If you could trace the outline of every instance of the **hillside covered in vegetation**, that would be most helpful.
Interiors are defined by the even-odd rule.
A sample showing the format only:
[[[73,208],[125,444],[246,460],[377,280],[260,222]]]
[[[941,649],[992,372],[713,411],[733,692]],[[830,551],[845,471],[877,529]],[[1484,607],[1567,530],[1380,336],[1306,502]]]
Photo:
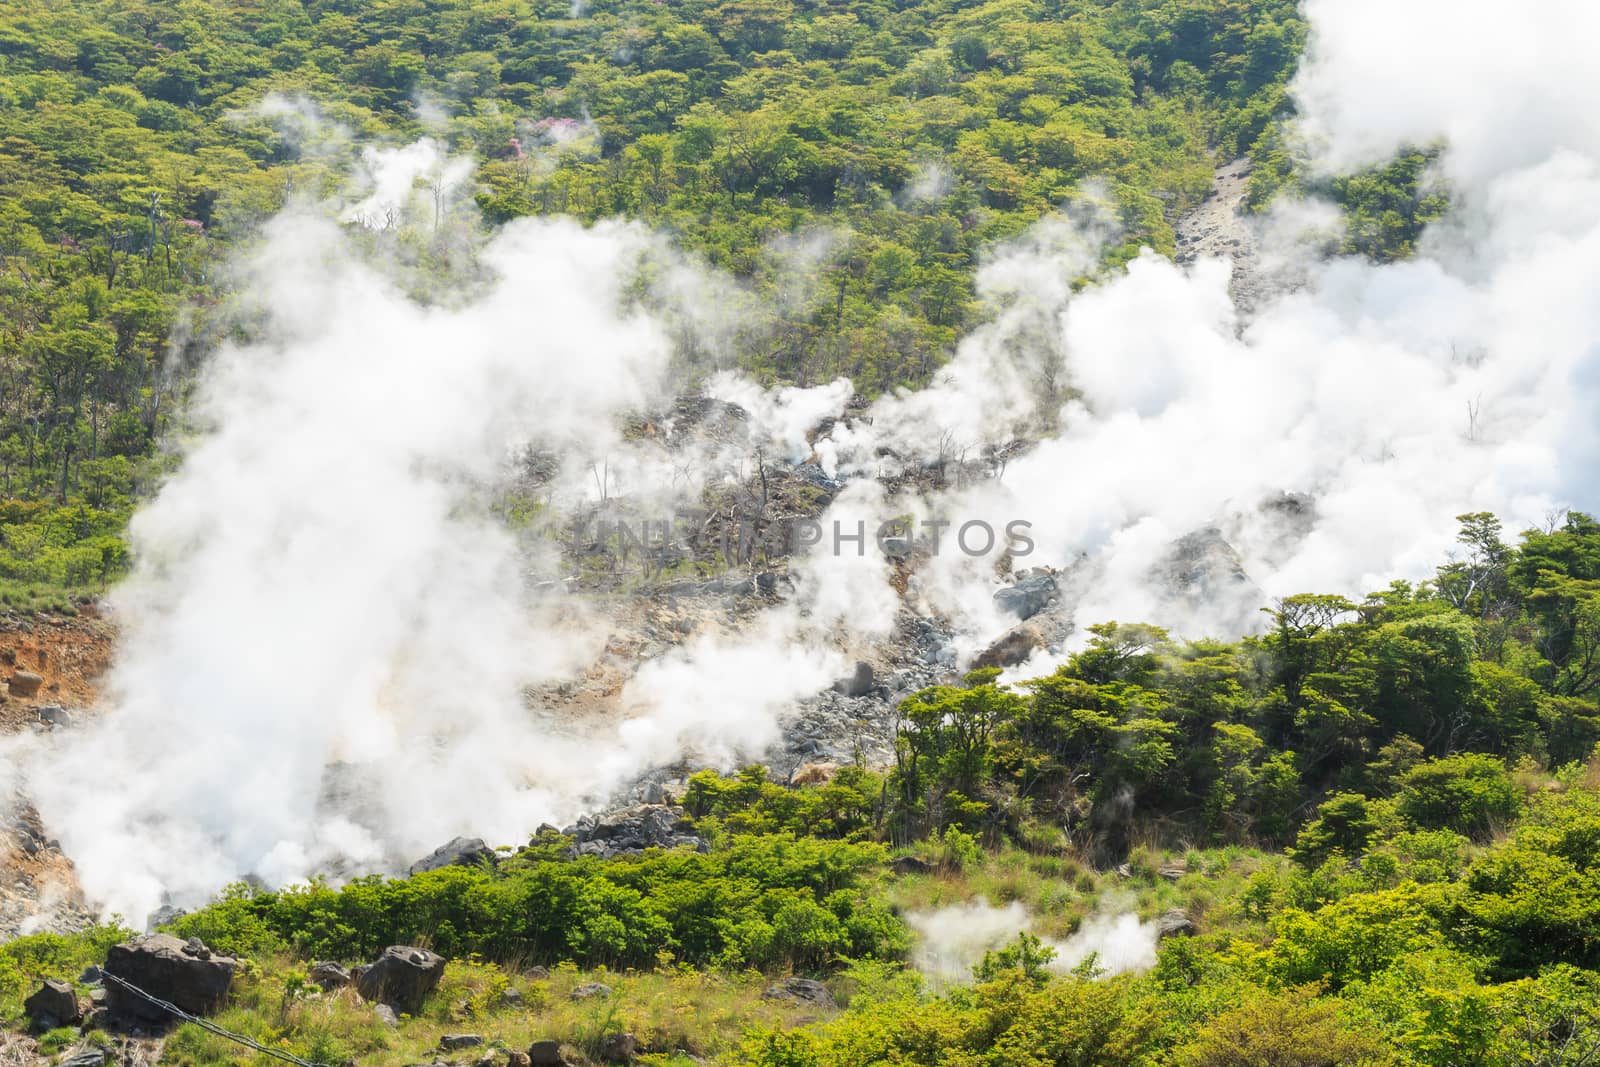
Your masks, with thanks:
[[[193,951],[238,958],[232,988],[212,1021],[258,1049],[191,1022],[157,1033],[113,1024],[96,969],[146,918],[115,915],[80,933],[31,933],[0,945],[0,1062],[267,1064],[285,1055],[315,1064],[719,1062],[765,1067],[1187,1064],[1245,1066],[1600,1064],[1600,523],[1577,510],[1519,532],[1476,510],[1432,575],[1352,597],[1309,592],[1264,603],[1261,632],[1241,639],[1179,638],[1152,619],[1074,619],[1082,638],[1041,678],[954,669],[896,702],[891,759],[691,773],[648,805],[671,839],[606,850],[575,828],[542,827],[438,869],[275,886],[241,881],[198,910],[155,917]],[[813,385],[843,376],[863,400],[935,385],[962,337],[1005,309],[983,301],[975,278],[995,247],[1058,211],[1102,220],[1092,273],[1176,249],[1176,224],[1209,194],[1219,164],[1249,159],[1248,204],[1265,212],[1285,190],[1314,190],[1344,213],[1337,250],[1359,262],[1407,260],[1452,195],[1429,171],[1442,146],[1416,144],[1382,167],[1336,176],[1308,172],[1295,152],[1289,86],[1309,30],[1292,0],[382,0],[0,1],[0,603],[70,612],[92,602],[129,571],[127,525],[198,433],[190,404],[214,348],[249,328],[233,315],[239,256],[283,207],[355,189],[368,153],[429,139],[472,166],[464,210],[475,233],[539,215],[638,220],[769,308],[774,322],[733,344],[738,367],[758,386]],[[415,1011],[378,1012],[347,974],[395,946],[422,946],[449,959],[440,984]],[[392,237],[424,278],[455,279],[462,259],[445,226],[410,228],[380,212],[340,218],[354,243]],[[771,488],[760,451],[732,493],[817,514],[845,485],[811,460],[789,462]],[[24,1002],[47,979],[68,982],[86,1017],[55,1027]],[[664,640],[606,641],[604,656],[645,660],[695,632],[692,618]],[[895,476],[957,490],[967,465],[939,447],[938,463]],[[787,559],[741,585],[768,597]],[[688,566],[657,584],[724,581]],[[973,462],[999,480],[1009,452]],[[533,491],[507,500],[531,513],[547,503]],[[1479,407],[1468,402],[1467,445],[1478,444]]]

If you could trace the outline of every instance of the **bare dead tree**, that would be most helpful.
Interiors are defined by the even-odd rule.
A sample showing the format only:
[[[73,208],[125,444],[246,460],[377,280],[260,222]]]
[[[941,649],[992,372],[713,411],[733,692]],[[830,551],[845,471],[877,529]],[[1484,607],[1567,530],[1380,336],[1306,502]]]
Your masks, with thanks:
[[[442,175],[437,175],[430,186],[434,207],[434,214],[433,229],[438,230],[441,224],[444,211],[447,191]]]
[[[955,430],[946,429],[939,435],[935,468],[937,475],[937,484],[939,488],[945,488],[947,481],[947,467],[958,446]]]

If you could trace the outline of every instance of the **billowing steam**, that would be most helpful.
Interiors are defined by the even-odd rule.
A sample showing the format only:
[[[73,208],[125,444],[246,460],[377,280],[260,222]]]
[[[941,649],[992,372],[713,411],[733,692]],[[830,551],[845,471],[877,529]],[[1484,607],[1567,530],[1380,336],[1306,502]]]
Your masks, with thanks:
[[[972,978],[974,968],[988,952],[1002,948],[1024,933],[1035,933],[1033,920],[1022,903],[1014,901],[1001,908],[980,901],[928,911],[907,913],[906,920],[917,937],[911,963],[937,982],[960,982]],[[1144,971],[1155,965],[1158,934],[1155,922],[1141,922],[1134,912],[1117,910],[1114,902],[1108,900],[1083,920],[1076,931],[1063,942],[1041,937],[1042,943],[1056,954],[1046,967],[1060,973],[1070,972],[1092,958],[1096,974],[1109,975]]]
[[[166,898],[189,904],[245,872],[283,882],[335,864],[389,867],[463,831],[512,844],[542,819],[566,817],[646,768],[691,753],[716,761],[760,750],[789,706],[842,674],[854,644],[883,636],[902,607],[949,617],[965,651],[983,646],[1008,624],[993,607],[994,561],[947,551],[926,561],[902,600],[881,557],[815,551],[794,564],[794,592],[763,618],[703,630],[619,681],[617,702],[603,715],[530,712],[528,694],[609,662],[607,609],[545,592],[565,576],[537,536],[513,536],[494,509],[493,488],[530,448],[555,456],[550,511],[614,499],[669,503],[737,479],[739,459],[708,446],[681,463],[633,447],[622,419],[693,384],[748,408],[772,458],[809,458],[848,484],[823,521],[874,526],[884,513],[1033,524],[1034,563],[1083,564],[1079,620],[1147,618],[1195,635],[1250,626],[1254,604],[1171,603],[1147,578],[1175,540],[1207,526],[1222,530],[1265,597],[1310,590],[1363,594],[1396,575],[1424,577],[1448,550],[1458,512],[1494,509],[1516,527],[1566,506],[1594,508],[1600,378],[1600,83],[1582,51],[1600,28],[1600,8],[1559,0],[1507,13],[1486,3],[1309,0],[1312,46],[1295,88],[1310,153],[1327,169],[1377,161],[1407,145],[1447,141],[1438,169],[1460,206],[1404,264],[1321,258],[1313,245],[1273,247],[1300,283],[1241,312],[1229,299],[1227,262],[1176,265],[1150,252],[1076,294],[1108,231],[1091,198],[992,254],[978,283],[993,312],[929,390],[889,397],[809,441],[819,418],[844,414],[846,385],[768,393],[725,370],[754,302],[636,225],[519,220],[482,244],[476,284],[423,301],[329,215],[381,230],[399,216],[445,226],[462,212],[471,167],[431,143],[365,154],[366,183],[330,210],[294,210],[267,227],[241,274],[256,314],[209,365],[182,468],[133,523],[138,572],[115,597],[124,642],[97,726],[6,752],[94,899],[136,921]],[[887,505],[872,475],[1005,444],[1017,433],[1043,439],[992,476]],[[774,251],[776,271],[824,257],[849,235],[818,232]],[[1289,493],[1312,502],[1291,522],[1263,503]],[[686,335],[706,365],[676,364]],[[1132,940],[1115,919],[1095,943]],[[634,287],[649,262],[649,300]]]

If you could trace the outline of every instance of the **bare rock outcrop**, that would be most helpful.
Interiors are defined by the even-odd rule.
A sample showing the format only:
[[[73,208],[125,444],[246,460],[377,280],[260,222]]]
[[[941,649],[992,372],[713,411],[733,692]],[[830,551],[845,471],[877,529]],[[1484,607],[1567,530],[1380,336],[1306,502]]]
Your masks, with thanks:
[[[1024,621],[1044,611],[1058,602],[1059,590],[1054,574],[1041,568],[1025,573],[1013,585],[1001,588],[993,596],[996,607]]]
[[[479,838],[457,837],[440,846],[427,856],[410,865],[407,873],[411,875],[452,866],[477,866],[484,863],[493,865],[498,859],[498,855]]]
[[[709,847],[707,842],[693,832],[693,827],[681,809],[662,804],[642,804],[599,815],[584,816],[574,825],[566,828],[561,832],[575,838],[572,855],[593,855],[605,858],[634,854],[652,848],[691,847],[703,852]]]
[[[762,995],[764,999],[779,1000],[827,1011],[837,1010],[837,1005],[828,987],[819,981],[797,977],[789,977],[769,985]]]

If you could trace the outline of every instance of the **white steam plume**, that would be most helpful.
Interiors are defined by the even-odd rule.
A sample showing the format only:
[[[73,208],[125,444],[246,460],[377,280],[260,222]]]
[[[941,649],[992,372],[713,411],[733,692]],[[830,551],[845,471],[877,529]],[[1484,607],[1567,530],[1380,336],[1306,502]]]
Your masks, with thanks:
[[[302,877],[337,857],[390,864],[466,829],[511,842],[594,787],[570,741],[539,728],[523,706],[523,687],[572,672],[593,657],[598,639],[570,604],[525,601],[517,551],[474,493],[495,476],[512,442],[538,432],[600,452],[615,441],[616,413],[657,393],[670,347],[654,322],[621,313],[619,288],[650,236],[631,226],[526,221],[505,228],[484,253],[501,280],[463,310],[425,309],[345,254],[345,238],[327,221],[290,215],[273,223],[246,278],[266,316],[260,341],[219,351],[200,392],[204,430],[175,476],[130,528],[140,566],[114,598],[123,641],[108,687],[112,711],[87,732],[67,738],[32,769],[28,785],[42,815],[77,862],[87,895],[138,921],[168,893],[189,902],[250,870],[273,882]],[[360,767],[367,814],[360,827],[319,805],[329,764]]]
[[[1600,319],[1600,81],[1575,54],[1600,25],[1600,10],[1577,3],[1544,4],[1509,19],[1492,4],[1313,2],[1310,54],[1295,84],[1305,128],[1325,170],[1378,162],[1410,144],[1445,143],[1440,166],[1461,208],[1426,234],[1414,260],[1387,265],[1317,256],[1323,237],[1313,232],[1300,250],[1302,287],[1266,299],[1246,318],[1229,301],[1227,262],[1205,258],[1185,268],[1147,251],[1114,277],[1076,294],[1065,284],[1087,259],[1059,228],[1039,252],[1049,222],[984,268],[987,279],[1021,276],[996,320],[966,340],[944,384],[879,403],[868,419],[833,434],[842,468],[870,469],[883,443],[929,458],[940,445],[923,427],[949,427],[969,446],[993,441],[1030,413],[1056,417],[1061,432],[1007,466],[1004,478],[967,489],[949,511],[1029,518],[1041,546],[1036,560],[1062,565],[1090,556],[1095,577],[1076,613],[1080,620],[1155,618],[1189,634],[1238,631],[1248,618],[1170,601],[1149,575],[1178,538],[1208,525],[1222,529],[1266,597],[1312,590],[1362,595],[1397,577],[1425,578],[1448,552],[1459,512],[1496,510],[1514,530],[1562,509],[1595,507]],[[1263,501],[1303,493],[1314,508],[1303,528],[1291,529]],[[1062,395],[1054,411],[1035,410],[1049,393],[1030,382],[1058,384]],[[933,565],[952,573],[968,563],[947,555]],[[1285,209],[1300,230],[1315,213]]]
[[[1004,947],[1022,933],[1033,933],[1033,919],[1021,902],[1014,901],[1001,908],[978,901],[934,910],[908,913],[905,920],[917,936],[911,960],[919,970],[940,982],[968,981],[985,953]],[[1117,911],[1108,900],[1101,900],[1097,909],[1083,920],[1076,931],[1064,941],[1040,938],[1056,954],[1047,966],[1058,973],[1070,972],[1093,956],[1096,972],[1107,976],[1144,971],[1155,965],[1158,936],[1156,923],[1141,922],[1133,911]]]

